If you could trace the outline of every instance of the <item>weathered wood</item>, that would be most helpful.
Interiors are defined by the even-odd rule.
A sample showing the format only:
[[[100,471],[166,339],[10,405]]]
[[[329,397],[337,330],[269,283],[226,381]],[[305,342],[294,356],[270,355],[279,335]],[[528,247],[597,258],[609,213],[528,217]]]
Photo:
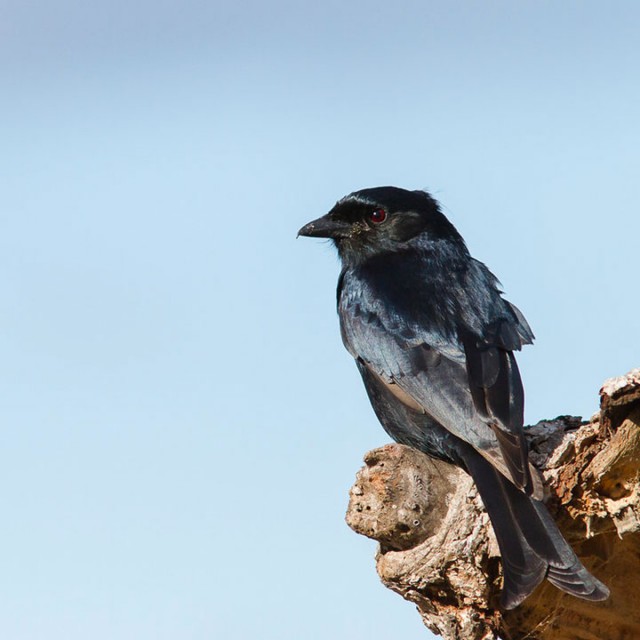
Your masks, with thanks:
[[[544,471],[549,493],[548,506],[559,526],[586,566],[611,589],[611,599],[602,603],[591,603],[566,595],[546,582],[514,611],[501,612],[498,602],[501,585],[501,562],[491,526],[470,476],[458,469],[401,445],[388,445],[365,454],[365,466],[358,472],[346,516],[350,528],[380,542],[376,560],[377,570],[384,584],[415,604],[427,628],[449,640],[598,640],[637,640],[640,636],[640,368],[605,383],[601,391],[601,411],[588,424],[569,416],[541,422],[527,429],[532,461]]]

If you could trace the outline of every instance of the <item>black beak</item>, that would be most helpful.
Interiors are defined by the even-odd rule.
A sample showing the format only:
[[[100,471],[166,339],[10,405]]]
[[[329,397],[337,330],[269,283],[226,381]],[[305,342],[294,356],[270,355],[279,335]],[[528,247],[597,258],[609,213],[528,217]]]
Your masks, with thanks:
[[[339,238],[348,236],[351,230],[351,225],[343,221],[332,219],[328,214],[303,226],[298,232],[298,236],[330,238]]]

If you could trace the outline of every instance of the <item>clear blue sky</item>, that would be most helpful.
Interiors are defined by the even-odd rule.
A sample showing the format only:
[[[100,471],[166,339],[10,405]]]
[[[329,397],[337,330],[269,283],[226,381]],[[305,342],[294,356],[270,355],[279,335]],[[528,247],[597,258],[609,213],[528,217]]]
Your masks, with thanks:
[[[13,640],[166,639],[346,640],[429,637],[410,605],[379,585],[373,565],[374,543],[352,533],[343,522],[349,488],[365,451],[388,441],[368,405],[358,374],[340,343],[333,299],[339,263],[328,243],[294,239],[299,226],[329,209],[340,196],[358,188],[387,184],[432,190],[475,254],[490,266],[537,333],[537,343],[519,358],[527,390],[527,420],[595,412],[601,380],[640,365],[638,272],[640,133],[640,6],[634,2],[269,2],[6,0],[0,4],[0,377],[0,501],[1,507],[0,636]]]

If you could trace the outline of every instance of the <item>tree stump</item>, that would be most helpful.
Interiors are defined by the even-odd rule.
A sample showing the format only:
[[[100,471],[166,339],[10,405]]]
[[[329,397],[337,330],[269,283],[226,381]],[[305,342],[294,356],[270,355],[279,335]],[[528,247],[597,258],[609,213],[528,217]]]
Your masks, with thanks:
[[[380,542],[375,565],[384,585],[415,604],[427,628],[449,640],[625,640],[640,639],[640,368],[624,376],[606,381],[600,392],[602,410],[587,423],[578,418],[564,416],[526,428],[533,461],[544,473],[549,495],[547,503],[561,530],[587,568],[611,589],[611,599],[595,604],[565,594],[545,581],[525,602],[512,611],[501,611],[498,602],[502,581],[499,551],[490,522],[470,476],[461,470],[403,445],[390,444],[367,453],[351,491],[346,521],[353,530]]]

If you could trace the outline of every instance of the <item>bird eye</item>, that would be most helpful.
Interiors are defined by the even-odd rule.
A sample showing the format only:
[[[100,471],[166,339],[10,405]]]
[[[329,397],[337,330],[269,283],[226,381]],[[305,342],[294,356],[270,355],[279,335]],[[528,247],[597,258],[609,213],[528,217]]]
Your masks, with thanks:
[[[385,221],[387,217],[387,212],[383,209],[376,209],[369,214],[369,219],[375,224],[379,224]]]

